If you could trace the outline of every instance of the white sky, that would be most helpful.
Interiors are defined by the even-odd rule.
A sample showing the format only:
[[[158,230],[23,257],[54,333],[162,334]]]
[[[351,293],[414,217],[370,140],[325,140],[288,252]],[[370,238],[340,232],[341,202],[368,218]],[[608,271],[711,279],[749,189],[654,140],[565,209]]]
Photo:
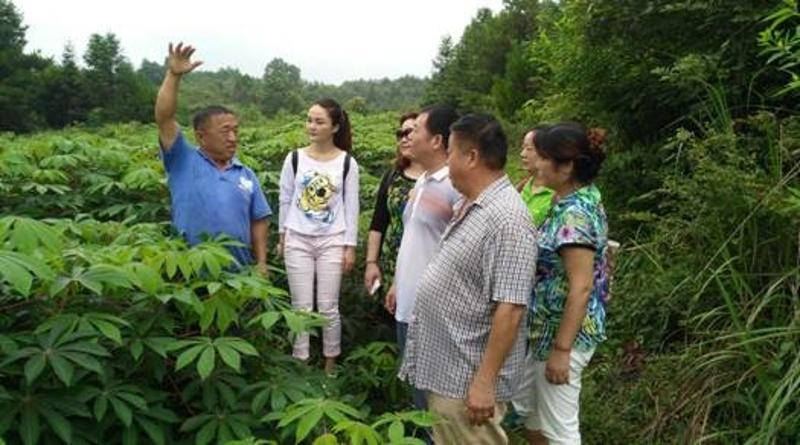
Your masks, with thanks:
[[[279,57],[301,68],[303,78],[337,84],[345,80],[397,77],[407,74],[426,76],[432,72],[432,61],[444,34],[457,39],[480,7],[488,7],[495,11],[502,9],[502,0],[411,0],[399,1],[377,0],[298,0],[294,1],[198,0],[12,0],[27,26],[28,51],[40,50],[42,54],[59,60],[65,44],[71,41],[80,59],[92,33],[114,32],[120,40],[125,55],[137,68],[144,58],[160,62],[165,55],[168,42],[188,41],[198,48],[195,57],[205,62],[201,68],[212,70],[227,66],[260,77],[266,64],[274,57]]]

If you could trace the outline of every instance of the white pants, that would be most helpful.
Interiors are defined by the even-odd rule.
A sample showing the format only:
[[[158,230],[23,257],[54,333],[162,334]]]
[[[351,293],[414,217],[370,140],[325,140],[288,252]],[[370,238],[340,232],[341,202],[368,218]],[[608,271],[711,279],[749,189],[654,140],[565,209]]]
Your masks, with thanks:
[[[314,305],[314,286],[316,278],[316,300],[318,312],[326,318],[328,322],[323,329],[323,356],[328,357],[337,357],[341,351],[341,322],[338,305],[342,271],[342,265],[344,248],[342,234],[323,236],[308,236],[287,230],[285,234],[284,256],[293,308],[300,310],[313,311]],[[300,334],[294,341],[293,356],[302,360],[308,360],[309,354],[309,334]]]
[[[546,362],[537,360],[529,353],[526,359],[524,379],[517,391],[516,396],[512,402],[515,410],[525,419],[525,428],[531,431],[540,431],[548,440],[551,445],[581,445],[581,438],[579,424],[579,402],[582,372],[591,359],[594,351],[582,352],[573,350],[570,354],[569,375],[569,384],[555,385],[549,383],[545,378]]]

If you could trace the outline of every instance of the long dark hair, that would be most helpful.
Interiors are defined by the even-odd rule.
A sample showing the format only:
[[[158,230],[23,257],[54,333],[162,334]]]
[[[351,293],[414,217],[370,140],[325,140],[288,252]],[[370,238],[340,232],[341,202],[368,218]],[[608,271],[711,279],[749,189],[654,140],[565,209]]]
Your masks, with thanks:
[[[396,152],[396,156],[393,165],[396,171],[402,172],[412,164],[410,159],[402,155],[401,151],[398,145]],[[414,112],[409,112],[404,114],[400,117],[399,122],[400,128],[406,120],[415,119],[418,117],[418,113]]]
[[[321,98],[312,104],[324,108],[330,117],[333,126],[339,126],[338,132],[334,133],[333,139],[335,146],[349,153],[352,149],[352,133],[350,121],[348,115],[338,102],[331,98]]]

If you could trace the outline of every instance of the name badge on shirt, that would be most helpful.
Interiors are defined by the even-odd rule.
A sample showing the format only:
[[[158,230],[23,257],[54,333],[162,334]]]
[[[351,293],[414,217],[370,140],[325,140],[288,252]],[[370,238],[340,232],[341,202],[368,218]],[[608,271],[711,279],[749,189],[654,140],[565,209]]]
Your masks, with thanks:
[[[246,178],[243,176],[241,176],[240,179],[238,186],[239,188],[249,194],[253,193],[254,182]]]

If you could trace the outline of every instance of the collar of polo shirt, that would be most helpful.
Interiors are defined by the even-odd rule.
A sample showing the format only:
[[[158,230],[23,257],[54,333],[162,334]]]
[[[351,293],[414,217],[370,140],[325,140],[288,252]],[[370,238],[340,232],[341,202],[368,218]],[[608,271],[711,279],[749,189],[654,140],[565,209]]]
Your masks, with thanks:
[[[423,173],[420,179],[426,180],[431,179],[435,180],[440,182],[445,179],[449,176],[449,166],[445,165],[430,175],[427,171]]]
[[[225,169],[232,167],[243,167],[243,165],[235,155],[226,165]],[[205,152],[201,146],[198,150],[199,154],[207,161],[213,165],[216,169],[216,164]]]

